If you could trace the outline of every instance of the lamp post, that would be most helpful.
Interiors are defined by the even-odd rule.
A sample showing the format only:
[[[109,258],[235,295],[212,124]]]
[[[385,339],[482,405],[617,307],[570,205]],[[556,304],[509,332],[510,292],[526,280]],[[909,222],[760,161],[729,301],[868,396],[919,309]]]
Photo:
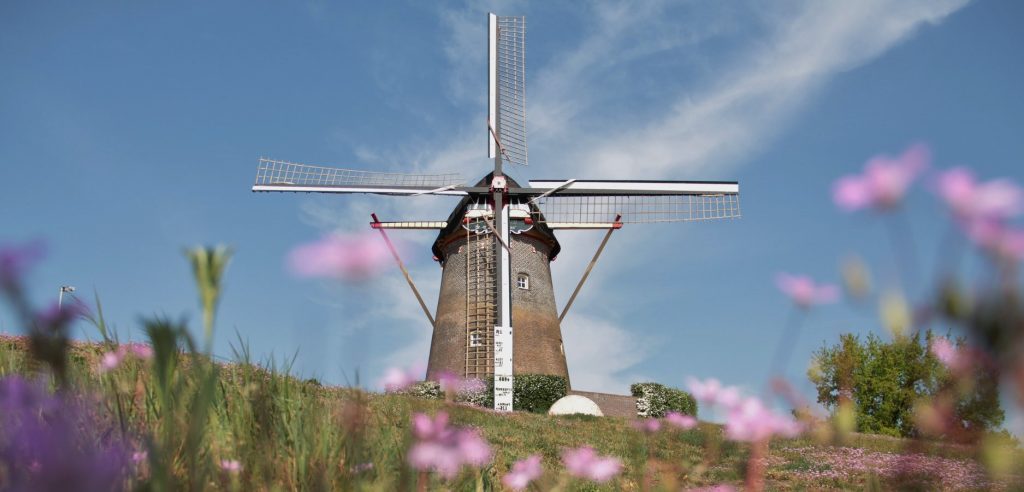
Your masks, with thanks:
[[[64,285],[60,287],[59,295],[58,310],[62,309],[62,303],[63,297],[65,293],[71,294],[75,291],[75,287],[68,285]]]

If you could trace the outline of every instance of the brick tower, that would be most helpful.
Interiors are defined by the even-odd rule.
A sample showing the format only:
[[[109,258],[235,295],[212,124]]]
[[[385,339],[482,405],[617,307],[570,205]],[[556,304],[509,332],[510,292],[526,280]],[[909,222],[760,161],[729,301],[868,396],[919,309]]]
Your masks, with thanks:
[[[496,283],[495,276],[498,248],[503,248],[489,228],[493,215],[493,205],[487,194],[470,195],[462,199],[447,220],[447,225],[439,234],[432,249],[443,270],[427,372],[427,379],[436,379],[443,371],[466,377],[481,377],[493,374]],[[549,262],[560,252],[560,246],[552,231],[541,221],[530,220],[540,212],[530,205],[513,203],[510,230],[511,268],[508,273],[511,287],[511,317],[516,328],[513,334],[513,373],[518,374],[543,374],[563,376],[568,380],[568,372],[554,295]],[[476,186],[486,186],[493,177],[489,173]],[[515,181],[509,179],[509,187],[520,187]]]

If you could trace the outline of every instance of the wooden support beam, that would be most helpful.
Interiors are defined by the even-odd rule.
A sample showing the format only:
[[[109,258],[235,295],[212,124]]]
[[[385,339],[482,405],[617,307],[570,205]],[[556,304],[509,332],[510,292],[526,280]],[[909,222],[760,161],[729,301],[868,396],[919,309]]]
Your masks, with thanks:
[[[620,226],[609,228],[591,261],[587,267],[583,275],[559,317],[560,322],[563,320],[573,303],[596,263],[610,237],[614,231],[621,227],[620,219],[622,215],[617,215],[613,223]]]
[[[371,216],[373,220],[372,226],[379,231],[381,235],[388,247],[392,255],[402,272],[407,282],[414,294],[428,320],[433,328],[435,325],[435,321],[414,283],[409,273],[405,267],[398,254],[396,249],[393,245],[386,233],[383,227],[374,226],[374,224],[381,224],[374,212]]]

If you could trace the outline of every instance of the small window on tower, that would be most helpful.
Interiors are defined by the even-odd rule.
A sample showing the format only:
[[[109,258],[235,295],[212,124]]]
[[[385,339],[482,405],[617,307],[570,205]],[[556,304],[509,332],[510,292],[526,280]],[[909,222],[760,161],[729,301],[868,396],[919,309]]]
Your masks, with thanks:
[[[481,333],[477,330],[473,330],[470,334],[470,339],[469,341],[470,347],[479,347],[483,345],[483,338]]]
[[[517,287],[520,289],[529,290],[529,279],[528,275],[524,274],[519,274],[517,278]]]

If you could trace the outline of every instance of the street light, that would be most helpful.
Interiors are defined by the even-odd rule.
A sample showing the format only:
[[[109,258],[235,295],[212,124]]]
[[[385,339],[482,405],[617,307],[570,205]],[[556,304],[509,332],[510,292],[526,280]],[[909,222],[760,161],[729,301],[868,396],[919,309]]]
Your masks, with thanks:
[[[59,296],[58,309],[62,309],[62,303],[63,297],[65,293],[71,294],[75,291],[75,287],[68,285],[64,285],[60,287]]]

